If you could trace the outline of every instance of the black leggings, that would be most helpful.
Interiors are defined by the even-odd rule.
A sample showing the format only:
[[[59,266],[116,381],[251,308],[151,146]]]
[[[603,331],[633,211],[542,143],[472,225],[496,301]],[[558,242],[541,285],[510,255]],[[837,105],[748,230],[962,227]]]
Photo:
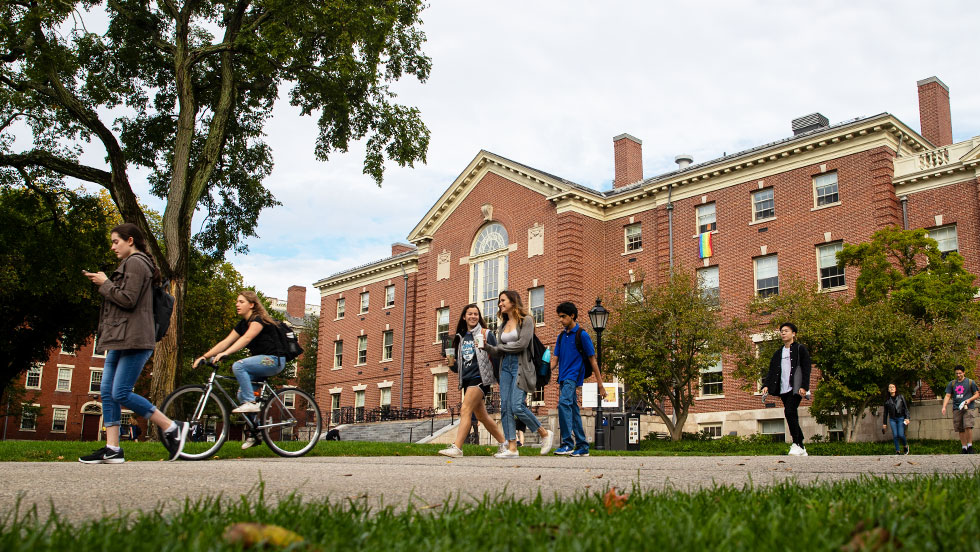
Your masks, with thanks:
[[[798,408],[803,398],[797,393],[789,393],[781,394],[780,397],[784,405],[784,411],[786,420],[793,442],[801,447],[803,446],[804,436],[799,423]]]

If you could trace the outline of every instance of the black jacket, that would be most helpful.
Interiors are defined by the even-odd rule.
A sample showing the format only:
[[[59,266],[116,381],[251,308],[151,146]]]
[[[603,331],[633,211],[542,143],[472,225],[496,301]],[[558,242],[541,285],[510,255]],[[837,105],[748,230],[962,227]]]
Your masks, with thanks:
[[[809,387],[811,368],[811,361],[809,353],[805,346],[795,341],[790,347],[791,370],[790,375],[790,381],[793,393],[798,393],[800,388],[809,391]],[[771,359],[768,373],[763,382],[763,386],[768,388],[769,394],[780,395],[781,361],[783,347],[781,346],[774,353]]]
[[[902,394],[896,393],[895,397],[888,396],[885,401],[883,411],[884,409],[883,425],[887,425],[889,418],[910,418],[910,415],[907,403]]]

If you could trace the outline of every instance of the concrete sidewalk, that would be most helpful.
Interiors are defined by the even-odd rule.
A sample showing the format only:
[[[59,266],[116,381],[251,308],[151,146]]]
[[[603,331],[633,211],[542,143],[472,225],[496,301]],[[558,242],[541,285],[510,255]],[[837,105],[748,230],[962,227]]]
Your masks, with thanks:
[[[801,484],[854,478],[864,475],[904,476],[938,473],[973,473],[980,465],[980,456],[955,455],[929,456],[873,456],[869,457],[751,457],[729,456],[697,457],[596,457],[582,458],[526,456],[504,461],[489,457],[468,457],[451,460],[441,456],[415,457],[317,457],[293,459],[248,459],[195,462],[129,462],[119,465],[85,465],[77,463],[0,463],[0,510],[9,511],[19,495],[24,506],[36,505],[44,518],[51,503],[60,515],[74,521],[162,507],[167,510],[179,507],[184,500],[219,494],[232,500],[253,490],[260,480],[264,482],[266,495],[272,501],[295,491],[307,500],[358,500],[369,506],[389,505],[401,508],[411,501],[417,505],[441,504],[458,494],[462,500],[477,500],[488,494],[529,498],[541,493],[546,499],[565,498],[615,487],[630,491],[635,484],[646,490],[669,488],[688,490],[717,485],[764,485],[791,479]]]

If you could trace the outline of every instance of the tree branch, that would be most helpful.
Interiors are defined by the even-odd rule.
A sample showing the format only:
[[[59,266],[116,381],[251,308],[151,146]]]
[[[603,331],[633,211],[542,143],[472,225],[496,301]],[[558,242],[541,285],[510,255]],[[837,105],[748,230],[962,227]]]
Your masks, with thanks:
[[[151,41],[156,47],[168,52],[173,53],[176,49],[174,45],[169,43],[160,36],[158,26],[149,22],[144,18],[140,17],[135,13],[121,5],[117,0],[109,0],[108,5],[136,27],[151,32],[152,36]]]
[[[19,170],[34,167],[42,167],[67,176],[98,184],[110,189],[111,181],[111,174],[106,171],[83,165],[69,159],[56,156],[47,151],[41,150],[33,150],[23,154],[0,154],[0,166],[5,166],[15,168]]]

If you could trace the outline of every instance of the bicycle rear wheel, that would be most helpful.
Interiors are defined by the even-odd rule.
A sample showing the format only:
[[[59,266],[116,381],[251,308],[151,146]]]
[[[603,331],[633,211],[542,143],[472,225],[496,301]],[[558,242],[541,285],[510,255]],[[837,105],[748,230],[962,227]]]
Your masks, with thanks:
[[[209,458],[217,452],[227,439],[230,427],[228,411],[224,403],[213,394],[208,395],[205,401],[205,386],[189,385],[178,389],[168,396],[160,409],[165,415],[173,420],[184,421],[189,424],[188,437],[180,457],[189,460],[201,460]]]
[[[267,400],[261,415],[262,432],[266,443],[275,453],[285,457],[296,457],[304,455],[314,447],[320,438],[322,423],[320,410],[312,396],[297,388],[283,388],[276,391],[274,395]]]

